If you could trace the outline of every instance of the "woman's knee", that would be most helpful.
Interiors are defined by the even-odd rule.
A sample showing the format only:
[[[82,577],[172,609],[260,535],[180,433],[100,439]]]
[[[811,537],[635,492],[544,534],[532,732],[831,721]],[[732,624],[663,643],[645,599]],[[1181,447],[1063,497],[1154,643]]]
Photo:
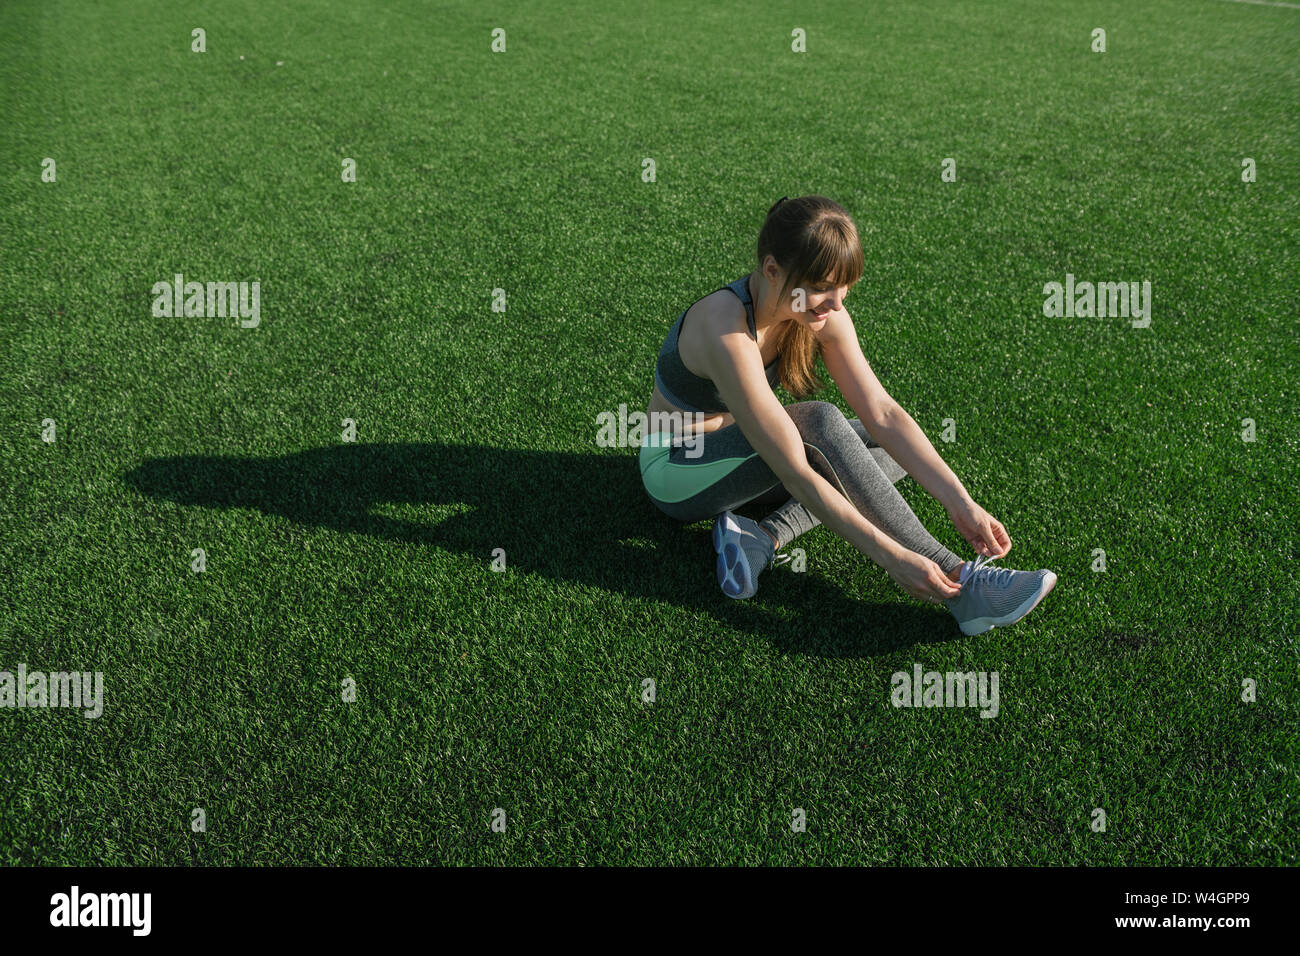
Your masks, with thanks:
[[[841,410],[831,402],[823,401],[806,401],[787,406],[787,412],[806,441],[813,441],[850,436],[859,441],[856,433]]]
[[[811,425],[825,425],[839,419],[848,424],[848,419],[844,418],[844,412],[840,411],[840,407],[831,402],[794,402],[793,405],[785,406],[785,410],[795,424],[805,423]]]

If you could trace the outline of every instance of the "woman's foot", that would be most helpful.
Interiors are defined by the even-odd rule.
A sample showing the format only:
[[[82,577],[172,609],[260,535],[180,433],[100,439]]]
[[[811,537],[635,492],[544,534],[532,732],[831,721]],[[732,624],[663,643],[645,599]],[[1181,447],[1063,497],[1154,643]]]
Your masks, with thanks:
[[[980,558],[973,562],[965,562],[959,570],[958,583],[963,587],[959,596],[943,602],[957,620],[963,633],[967,635],[980,634],[996,626],[1008,626],[1025,617],[1055,587],[1057,575],[1050,570],[1024,571],[990,567],[991,558]]]
[[[785,555],[776,556],[774,539],[755,521],[725,510],[717,516],[713,529],[713,543],[717,557],[716,570],[718,583],[726,595],[737,600],[752,597],[757,591],[757,576],[777,558],[778,565],[789,558]]]

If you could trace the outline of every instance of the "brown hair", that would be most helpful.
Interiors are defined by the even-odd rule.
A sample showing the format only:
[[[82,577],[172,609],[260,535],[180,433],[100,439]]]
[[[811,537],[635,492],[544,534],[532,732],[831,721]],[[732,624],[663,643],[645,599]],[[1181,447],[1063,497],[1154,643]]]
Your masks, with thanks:
[[[813,195],[779,200],[770,208],[759,234],[757,246],[759,268],[770,253],[787,275],[778,297],[782,301],[796,288],[824,283],[852,286],[862,277],[865,263],[857,228],[848,212],[836,202],[824,196]],[[809,330],[796,320],[787,322],[778,344],[780,356],[780,382],[792,396],[803,399],[824,387],[825,383],[814,374],[815,359],[820,352],[820,344]]]

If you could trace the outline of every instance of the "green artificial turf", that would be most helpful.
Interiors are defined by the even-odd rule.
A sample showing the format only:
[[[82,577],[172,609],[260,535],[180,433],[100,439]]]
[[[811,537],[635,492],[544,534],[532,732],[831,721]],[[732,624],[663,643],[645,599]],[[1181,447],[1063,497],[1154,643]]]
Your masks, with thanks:
[[[1300,9],[1205,0],[1126,2],[699,4],[202,3],[24,1],[0,6],[0,475],[5,493],[0,561],[0,669],[103,672],[104,714],[0,708],[0,862],[12,864],[1233,864],[1297,862],[1298,328]],[[1003,566],[1057,571],[1057,589],[1018,625],[969,638],[825,527],[800,538],[808,570],[773,569],[751,602],[728,601],[715,585],[708,523],[677,525],[644,495],[633,449],[597,445],[597,415],[646,407],[657,349],[682,307],[752,268],[758,225],[775,198],[813,193],[840,201],[859,222],[868,270],[846,301],[875,372],[1015,543]],[[999,673],[1001,713],[891,707],[890,674],[914,667]],[[197,281],[260,281],[261,322],[153,317],[151,286],[178,273]],[[1043,286],[1071,273],[1080,281],[1151,281],[1153,322],[1043,316]],[[940,506],[908,477],[899,488],[938,539],[971,557]],[[790,52],[793,29],[807,31],[808,54]],[[1107,52],[1090,52],[1093,28],[1107,29]],[[190,52],[193,28],[206,29],[206,53]]]

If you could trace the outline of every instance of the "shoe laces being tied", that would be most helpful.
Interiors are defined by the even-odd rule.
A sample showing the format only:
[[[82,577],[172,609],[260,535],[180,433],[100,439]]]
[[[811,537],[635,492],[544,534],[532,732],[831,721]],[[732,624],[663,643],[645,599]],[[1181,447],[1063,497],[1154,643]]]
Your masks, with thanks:
[[[1005,588],[1011,583],[1015,573],[1013,569],[989,566],[996,559],[991,556],[977,556],[975,562],[967,566],[966,571],[961,577],[959,583],[964,586],[968,581],[975,583],[982,583],[999,588]]]

